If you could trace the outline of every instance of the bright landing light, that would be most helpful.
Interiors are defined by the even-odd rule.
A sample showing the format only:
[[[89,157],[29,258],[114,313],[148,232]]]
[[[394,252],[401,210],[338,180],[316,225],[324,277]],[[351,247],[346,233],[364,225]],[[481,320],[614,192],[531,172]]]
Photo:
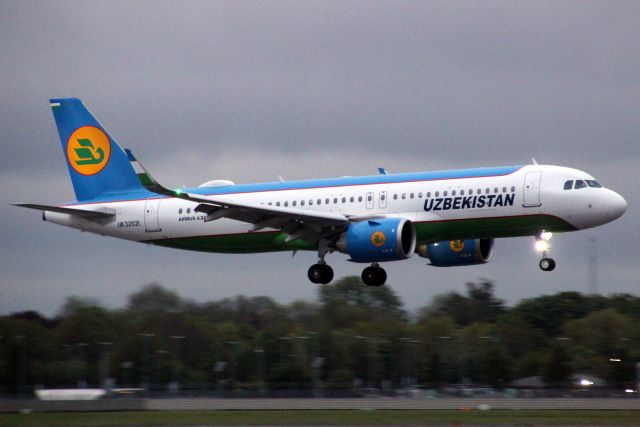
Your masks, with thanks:
[[[549,249],[549,245],[547,241],[543,240],[537,240],[535,243],[535,250],[539,252],[544,252],[548,250]]]
[[[552,232],[544,231],[541,233],[540,234],[540,238],[545,241],[548,241],[552,236]]]

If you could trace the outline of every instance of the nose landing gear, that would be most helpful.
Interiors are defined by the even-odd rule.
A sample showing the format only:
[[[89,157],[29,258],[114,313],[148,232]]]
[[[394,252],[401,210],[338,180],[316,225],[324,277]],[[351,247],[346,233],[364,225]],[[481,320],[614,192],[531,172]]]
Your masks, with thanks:
[[[549,249],[548,239],[549,240],[553,234],[550,232],[543,231],[536,233],[535,238],[536,240],[535,247],[537,251],[542,253],[542,258],[539,263],[540,269],[544,271],[552,271],[556,268],[556,263],[554,259],[547,257],[547,252]]]
[[[539,264],[540,268],[544,271],[551,271],[555,269],[556,264],[554,260],[554,259],[546,257],[545,257],[540,260]]]

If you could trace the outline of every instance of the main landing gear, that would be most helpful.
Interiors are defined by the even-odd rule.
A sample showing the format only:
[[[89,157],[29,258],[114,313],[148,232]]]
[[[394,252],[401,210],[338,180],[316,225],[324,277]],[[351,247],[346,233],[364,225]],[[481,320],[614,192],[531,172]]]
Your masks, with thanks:
[[[326,284],[330,283],[334,276],[333,269],[328,265],[326,263],[324,259],[327,253],[329,252],[328,241],[323,239],[319,243],[318,255],[319,259],[317,263],[311,266],[308,271],[308,277],[311,282],[317,284]]]
[[[334,274],[333,269],[323,261],[315,264],[310,267],[308,271],[308,277],[311,282],[317,284],[326,284],[330,283],[333,278]]]
[[[549,248],[548,240],[551,238],[552,234],[551,232],[547,232],[543,230],[543,231],[536,233],[535,237],[536,241],[535,246],[536,250],[542,253],[542,258],[539,263],[540,269],[544,271],[552,271],[556,268],[556,263],[554,259],[547,257],[547,252]]]
[[[364,269],[361,276],[363,283],[368,286],[372,286],[376,287],[384,285],[386,281],[387,275],[384,269],[380,267],[377,263],[373,263],[372,265]]]
[[[319,248],[318,253],[319,259],[317,263],[311,266],[308,270],[308,277],[311,282],[317,284],[326,284],[330,283],[334,276],[333,269],[324,261],[325,255],[330,251],[327,240],[323,240],[319,242]],[[361,277],[364,284],[368,286],[374,286],[376,287],[384,285],[387,279],[387,275],[384,269],[380,267],[377,263],[372,263],[371,265],[363,270]]]

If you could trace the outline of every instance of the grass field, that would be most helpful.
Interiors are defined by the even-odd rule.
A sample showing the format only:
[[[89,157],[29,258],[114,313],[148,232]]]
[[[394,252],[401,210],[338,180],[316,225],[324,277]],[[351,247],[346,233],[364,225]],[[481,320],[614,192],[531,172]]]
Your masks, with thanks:
[[[26,427],[125,426],[178,426],[289,425],[438,425],[442,426],[487,425],[546,425],[583,426],[640,425],[640,411],[612,410],[592,410],[588,411],[566,410],[493,410],[489,411],[433,410],[376,410],[372,411],[336,410],[254,411],[160,411],[114,412],[50,413],[15,414],[0,414],[0,426]]]

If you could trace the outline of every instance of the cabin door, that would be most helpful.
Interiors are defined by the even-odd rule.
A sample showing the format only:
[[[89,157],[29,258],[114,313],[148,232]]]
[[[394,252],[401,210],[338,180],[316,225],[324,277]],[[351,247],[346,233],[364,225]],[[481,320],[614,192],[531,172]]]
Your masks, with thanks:
[[[525,174],[524,185],[524,198],[523,207],[537,207],[541,206],[540,197],[540,190],[542,171],[536,171],[534,172],[529,172]]]
[[[145,222],[145,228],[146,232],[154,232],[161,231],[159,224],[159,206],[161,199],[157,198],[150,198],[146,200],[145,207],[145,212],[144,216]]]

